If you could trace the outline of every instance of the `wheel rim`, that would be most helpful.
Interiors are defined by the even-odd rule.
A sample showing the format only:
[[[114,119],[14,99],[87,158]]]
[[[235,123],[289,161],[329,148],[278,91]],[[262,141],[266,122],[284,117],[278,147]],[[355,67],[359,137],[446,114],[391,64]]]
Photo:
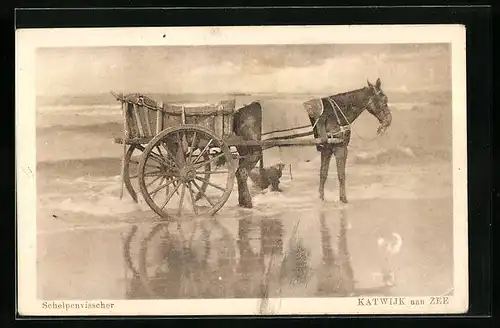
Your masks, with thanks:
[[[222,207],[229,197],[234,184],[234,163],[229,149],[225,143],[214,135],[210,130],[194,125],[186,125],[165,130],[154,138],[145,149],[139,164],[139,185],[144,199],[153,210],[163,218],[172,219],[179,218],[190,214],[199,215],[213,215]]]
[[[123,252],[125,263],[130,271],[132,272],[133,276],[137,276],[139,275],[139,271],[138,267],[134,262],[131,255],[132,241],[136,235],[139,226],[133,225],[129,233],[125,239],[123,245],[124,245],[123,250]]]
[[[140,155],[144,152],[145,148],[141,145],[131,145],[128,149],[125,156],[124,184],[128,192],[132,198],[136,203],[138,202],[137,193],[139,189],[138,181],[139,171]]]

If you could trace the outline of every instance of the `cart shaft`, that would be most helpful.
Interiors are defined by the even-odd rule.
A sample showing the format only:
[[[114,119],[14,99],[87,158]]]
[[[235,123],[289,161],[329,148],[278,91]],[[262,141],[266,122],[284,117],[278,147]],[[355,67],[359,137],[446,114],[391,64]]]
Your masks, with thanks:
[[[264,147],[283,146],[283,147],[290,146],[288,147],[297,146],[308,146],[324,144],[325,142],[318,138],[313,139],[299,140],[290,139],[284,140],[275,139],[273,140],[245,140],[238,138],[229,138],[224,140],[228,146],[260,146]],[[125,143],[130,145],[135,144],[147,144],[153,138],[136,138],[125,140]],[[340,138],[328,138],[326,143],[331,144],[336,144],[340,143],[344,140]],[[120,138],[115,139],[115,143],[120,144],[124,144],[124,139]]]

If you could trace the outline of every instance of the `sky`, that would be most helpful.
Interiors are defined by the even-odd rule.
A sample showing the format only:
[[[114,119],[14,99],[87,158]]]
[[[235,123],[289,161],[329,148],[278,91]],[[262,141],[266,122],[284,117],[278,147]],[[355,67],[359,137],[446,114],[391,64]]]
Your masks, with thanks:
[[[373,83],[379,77],[382,82],[382,88],[386,91],[451,91],[451,47],[447,44],[329,44],[323,45],[194,46],[128,47],[45,48],[37,50],[36,61],[36,89],[38,95],[55,95],[118,92],[169,93],[231,93],[235,92],[256,93],[337,93],[363,87],[368,79]]]

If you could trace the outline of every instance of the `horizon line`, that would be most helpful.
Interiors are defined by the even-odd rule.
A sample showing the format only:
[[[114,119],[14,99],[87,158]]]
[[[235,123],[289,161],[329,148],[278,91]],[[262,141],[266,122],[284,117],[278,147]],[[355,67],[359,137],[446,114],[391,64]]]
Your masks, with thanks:
[[[175,95],[220,95],[222,94],[230,96],[232,95],[241,96],[263,95],[282,94],[299,94],[319,94],[332,93],[332,91],[318,91],[296,92],[289,91],[279,92],[242,92],[244,91],[236,92],[180,92],[142,91],[132,91],[128,92],[118,91],[127,94],[131,94],[135,93],[150,94]],[[387,89],[383,91],[386,93],[404,93],[409,94],[419,92],[452,92],[452,89],[444,88],[437,88],[433,89],[423,89],[407,90]],[[35,94],[36,97],[50,97],[73,96],[79,96],[102,95],[107,94],[111,95],[111,91],[107,92],[97,92],[75,93],[47,94]]]

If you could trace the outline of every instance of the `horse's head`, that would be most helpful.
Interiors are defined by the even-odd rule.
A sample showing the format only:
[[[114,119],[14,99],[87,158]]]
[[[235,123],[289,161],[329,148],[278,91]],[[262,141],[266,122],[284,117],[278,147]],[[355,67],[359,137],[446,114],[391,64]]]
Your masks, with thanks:
[[[367,111],[377,118],[380,123],[380,125],[377,131],[378,134],[382,134],[387,128],[391,123],[392,119],[392,115],[388,105],[388,97],[384,93],[381,88],[381,82],[379,77],[374,85],[367,80],[368,86],[368,93],[369,99],[368,103],[366,107]]]

